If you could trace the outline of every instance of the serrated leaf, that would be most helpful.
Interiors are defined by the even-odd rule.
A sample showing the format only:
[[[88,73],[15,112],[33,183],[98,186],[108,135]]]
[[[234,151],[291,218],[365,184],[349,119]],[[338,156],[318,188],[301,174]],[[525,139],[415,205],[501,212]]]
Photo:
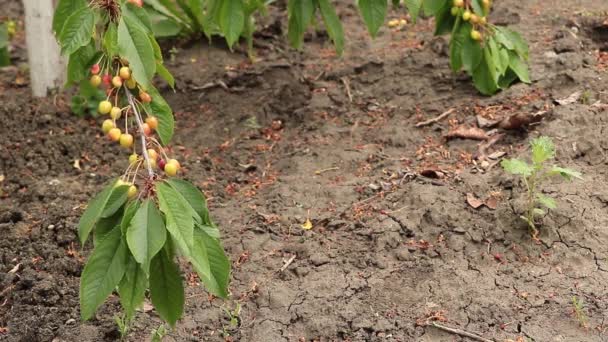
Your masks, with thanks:
[[[466,39],[466,35],[471,29],[467,27],[468,23],[463,23],[460,18],[458,18],[454,27],[453,33],[450,42],[450,65],[453,72],[457,72],[463,67],[462,54],[463,43]]]
[[[95,225],[101,217],[107,202],[118,179],[115,179],[103,188],[103,190],[90,201],[80,219],[78,225],[78,234],[82,245],[84,245],[90,233]]]
[[[507,69],[504,75],[499,78],[498,84],[501,89],[505,89],[509,87],[514,81],[518,79],[518,77],[515,73],[511,68],[507,68]]]
[[[472,39],[470,35],[472,27],[470,23],[465,23],[467,24],[463,24],[461,31],[464,36],[462,42],[462,61],[464,69],[470,74],[473,74],[474,70],[476,70],[483,58],[483,51],[480,43]]]
[[[165,68],[164,64],[162,62],[158,61],[156,63],[156,67],[158,75],[162,78],[174,89],[175,87],[175,80],[173,76],[169,70]]]
[[[154,52],[153,48],[145,31],[142,30],[138,24],[133,22],[129,17],[122,17],[118,26],[118,48],[120,56],[126,58],[129,62],[134,77],[148,92],[152,87],[151,82],[156,70],[156,66]]]
[[[513,52],[509,52],[510,57],[509,66],[515,73],[522,82],[527,83],[531,83],[528,67],[526,63],[520,56]]]
[[[155,205],[151,200],[145,200],[141,205],[132,219],[126,234],[126,238],[128,246],[135,260],[142,265],[143,270],[148,274],[150,269],[150,263],[152,259],[162,248],[166,241],[166,231],[162,217]]]
[[[387,10],[388,5],[387,0],[359,0],[358,5],[360,12],[371,36],[375,37],[379,29],[383,24],[386,16]]]
[[[101,218],[97,223],[94,228],[94,236],[93,234],[94,242],[94,246],[104,239],[106,235],[113,231],[120,223],[122,219],[123,215],[123,210],[118,210],[115,214],[109,217],[105,218]]]
[[[81,316],[83,320],[87,320],[91,318],[97,309],[112,292],[121,280],[124,274],[126,266],[126,259],[128,255],[126,245],[121,237],[121,232],[119,228],[115,228],[96,246],[83,271],[81,276],[80,289],[80,302]]]
[[[179,179],[174,178],[167,180],[167,183],[175,189],[186,200],[196,213],[201,220],[201,224],[211,226],[213,226],[213,223],[210,218],[209,215],[206,199],[203,193],[197,188],[192,184],[186,181]]]
[[[212,237],[207,234],[197,226],[194,231],[194,241],[190,260],[194,268],[209,292],[222,298],[227,298],[228,294],[228,286],[230,271],[230,262],[226,256],[219,240]]]
[[[152,98],[152,102],[148,104],[145,104],[146,109],[149,114],[156,116],[159,122],[157,130],[162,144],[167,145],[171,140],[174,133],[174,118],[172,110],[169,105],[155,88],[151,87],[148,91]]]
[[[68,56],[72,54],[85,45],[89,44],[93,35],[95,22],[95,13],[88,7],[83,7],[72,13],[66,20],[61,32],[58,37],[62,50],[62,54]]]
[[[54,32],[57,37],[60,34],[67,19],[74,13],[83,8],[87,7],[87,1],[83,0],[59,0],[55,9],[52,26]]]
[[[219,10],[219,17],[218,24],[230,48],[231,48],[238,39],[243,31],[245,18],[244,9],[242,0],[222,0]]]
[[[477,67],[472,74],[474,84],[478,91],[485,95],[491,95],[495,93],[499,89],[498,87],[495,68],[490,56],[486,49],[484,49],[481,61]]]
[[[496,30],[501,34],[498,38],[503,45],[508,46],[510,50],[514,50],[517,54],[525,60],[527,60],[529,55],[529,48],[526,42],[519,33],[504,27],[496,27]]]
[[[582,180],[582,173],[579,172],[571,169],[554,166],[550,169],[549,174],[550,175],[559,175],[568,180],[573,180],[571,179],[576,178]]]
[[[555,200],[555,199],[552,198],[541,193],[539,193],[538,192],[537,197],[538,202],[549,209],[555,209],[557,208],[557,204]]]
[[[119,54],[118,45],[118,29],[116,23],[110,23],[104,35],[103,45],[106,50],[107,54],[111,56]]]
[[[89,68],[95,63],[95,57],[99,56],[92,39],[90,43],[78,49],[76,52],[69,56],[67,71],[67,78],[66,85],[71,85],[76,84],[89,77]]]
[[[147,285],[147,277],[144,271],[131,255],[128,259],[127,265],[125,269],[125,273],[118,287],[118,293],[120,298],[120,302],[126,315],[127,321],[130,321],[134,315],[137,308],[141,306],[145,297],[145,292]]]
[[[162,51],[160,46],[156,40],[154,35],[150,34],[151,35],[148,35],[152,48],[153,46],[154,56],[155,57],[157,64],[160,60],[160,62],[164,62],[163,61]]]
[[[298,49],[301,47],[304,35],[308,27],[311,23],[315,8],[312,0],[288,0],[288,38],[291,45]]]
[[[181,276],[178,267],[168,255],[164,248],[152,260],[151,268],[155,271],[150,274],[150,295],[152,303],[160,316],[172,326],[180,319],[183,312],[184,302],[184,290]]]
[[[551,139],[545,136],[541,136],[532,140],[530,143],[532,150],[532,160],[535,164],[539,165],[546,161],[555,157],[555,147]]]
[[[165,216],[166,220],[166,227],[174,241],[180,249],[183,254],[189,256],[193,240],[194,220],[189,210],[190,206],[176,190],[167,183],[161,182],[156,185],[160,209]]]
[[[327,0],[316,0],[328,34],[334,43],[335,48],[338,54],[341,55],[343,51],[344,45],[344,34],[342,25],[340,20],[334,9],[333,5]]]
[[[126,205],[125,211],[120,224],[122,233],[126,234],[128,228],[134,215],[135,215],[139,208],[141,204],[139,201],[135,200]]]
[[[534,171],[534,167],[527,163],[518,159],[505,159],[500,163],[504,170],[512,174],[517,175],[530,176]]]
[[[152,27],[149,16],[144,9],[137,6],[129,2],[127,2],[125,6],[122,6],[122,15],[129,18],[129,21],[133,24],[137,25],[140,29],[149,34],[153,33],[152,32]]]
[[[423,2],[424,14],[428,16],[434,16],[438,14],[445,6],[450,4],[452,0],[424,0]]]
[[[121,185],[119,186],[115,186],[107,200],[105,207],[101,215],[103,218],[112,216],[123,206],[127,199],[128,193],[129,185]]]
[[[485,16],[485,12],[483,8],[483,6],[481,0],[472,0],[471,3],[474,13],[475,13],[481,16]]]
[[[456,17],[451,14],[451,10],[452,6],[451,6],[450,2],[446,2],[444,6],[435,14],[435,22],[436,26],[434,34],[436,36],[451,32],[455,24]]]
[[[405,3],[413,23],[416,23],[418,17],[421,9],[422,8],[423,0],[405,0]]]

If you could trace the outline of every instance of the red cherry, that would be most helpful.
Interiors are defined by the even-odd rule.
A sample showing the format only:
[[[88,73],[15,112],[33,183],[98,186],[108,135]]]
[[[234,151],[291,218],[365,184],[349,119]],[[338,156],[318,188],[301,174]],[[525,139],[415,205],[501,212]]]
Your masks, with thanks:
[[[94,64],[91,68],[91,73],[94,75],[100,74],[99,73],[101,69],[99,64]]]
[[[158,163],[159,168],[164,171],[166,163],[167,162],[163,159],[160,159]]]
[[[112,76],[110,74],[106,74],[102,77],[102,81],[104,85],[109,87],[111,85],[112,81]]]

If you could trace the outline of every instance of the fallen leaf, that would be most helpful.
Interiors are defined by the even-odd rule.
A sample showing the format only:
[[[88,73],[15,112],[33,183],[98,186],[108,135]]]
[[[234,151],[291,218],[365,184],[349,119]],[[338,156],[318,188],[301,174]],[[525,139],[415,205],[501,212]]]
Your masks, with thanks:
[[[466,196],[467,203],[473,208],[476,209],[484,205],[484,202],[482,201],[473,194],[471,193],[467,193]]]
[[[447,139],[461,138],[462,139],[485,140],[489,138],[487,134],[483,129],[476,127],[459,126],[456,128],[451,130],[443,136]]]
[[[580,99],[582,95],[582,91],[577,91],[568,96],[568,97],[560,99],[557,99],[554,101],[558,104],[563,106],[571,104],[576,102]]]
[[[429,178],[441,179],[445,177],[445,174],[439,170],[437,169],[425,169],[420,172],[420,175]]]
[[[10,274],[12,274],[18,272],[20,268],[21,264],[19,262],[17,265],[13,267],[10,271],[7,272]]]
[[[302,229],[307,230],[309,230],[313,228],[313,225],[311,221],[309,220],[311,219],[307,219],[304,224],[301,225]]]
[[[484,204],[490,209],[494,210],[497,208],[498,204],[498,200],[496,197],[492,196],[491,196],[487,198]]]
[[[499,120],[491,120],[487,119],[480,115],[477,115],[477,122],[479,127],[482,128],[488,128],[492,127],[496,125],[501,121]]]
[[[73,164],[73,167],[79,170],[82,170],[80,164],[80,160],[78,159],[76,159]]]
[[[512,130],[521,128],[530,124],[540,122],[548,111],[540,111],[532,114],[526,113],[518,113],[510,116],[504,119],[499,123],[498,127],[507,130]]]

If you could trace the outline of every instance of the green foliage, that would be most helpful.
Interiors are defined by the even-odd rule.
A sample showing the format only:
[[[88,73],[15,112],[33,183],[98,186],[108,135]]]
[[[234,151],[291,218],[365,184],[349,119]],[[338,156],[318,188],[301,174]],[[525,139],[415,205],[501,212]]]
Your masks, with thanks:
[[[111,181],[88,204],[78,224],[78,233],[81,244],[85,245],[92,234],[93,250],[82,272],[80,291],[81,316],[83,320],[90,319],[113,291],[117,291],[125,314],[116,318],[121,331],[125,334],[137,310],[142,304],[149,288],[150,298],[158,314],[173,327],[183,314],[185,297],[182,278],[174,248],[191,262],[209,292],[225,299],[228,295],[230,263],[219,240],[219,231],[210,219],[205,197],[195,186],[183,180],[162,178],[152,170],[150,158],[147,153],[144,158],[136,158],[121,178]],[[157,74],[165,79],[169,85],[174,86],[173,75],[164,67],[161,50],[154,36],[153,22],[148,10],[120,1],[120,9],[104,7],[100,2],[84,3],[80,1],[60,0],[53,24],[55,32],[64,54],[68,55],[68,85],[80,85],[80,95],[73,99],[74,112],[81,113],[98,108],[100,100],[113,100],[112,104],[118,108],[127,126],[136,124],[145,147],[153,144],[144,133],[141,113],[157,120],[158,126],[154,129],[163,144],[169,144],[174,132],[174,118],[170,107],[153,85],[152,80]],[[201,28],[204,23],[202,10],[207,2],[194,0],[174,2],[170,0],[146,1],[151,5],[162,6],[172,20],[189,20],[193,28]],[[102,75],[108,82],[113,76],[118,78],[118,84],[106,84],[107,97],[98,87]],[[148,170],[146,177],[138,173],[143,164]],[[138,177],[142,178],[141,191],[134,184]],[[172,14],[178,7],[190,9],[178,14]],[[165,151],[156,143],[168,164]]]
[[[555,166],[551,167],[546,167],[546,162],[555,158],[555,147],[550,138],[542,136],[531,141],[531,163],[518,159],[504,159],[501,163],[503,169],[509,173],[516,175],[520,175],[526,186],[527,192],[527,204],[526,213],[520,217],[527,223],[535,238],[538,232],[536,224],[536,219],[547,214],[541,207],[548,209],[557,209],[557,204],[555,199],[540,192],[540,188],[545,180],[549,177],[559,175],[568,180],[575,178],[582,179],[581,173],[577,171],[565,168]]]
[[[9,33],[9,22],[0,23],[0,67],[10,65],[10,57],[8,49],[10,40]]]

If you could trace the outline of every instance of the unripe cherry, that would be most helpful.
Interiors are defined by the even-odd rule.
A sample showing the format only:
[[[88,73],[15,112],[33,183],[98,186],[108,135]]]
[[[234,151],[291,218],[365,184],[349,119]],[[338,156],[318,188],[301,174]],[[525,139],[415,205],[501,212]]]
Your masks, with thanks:
[[[145,121],[152,130],[156,130],[158,127],[158,120],[156,117],[152,116],[151,116],[147,118],[146,119]]]
[[[453,5],[456,7],[464,7],[464,0],[453,0]]]
[[[481,41],[482,37],[481,33],[480,32],[476,30],[472,30],[471,33],[471,38],[476,41]]]
[[[123,83],[122,78],[119,76],[114,76],[112,79],[112,85],[117,88],[121,87]]]
[[[101,69],[99,64],[95,64],[91,67],[90,72],[91,70],[91,74],[95,75],[100,74],[98,73],[102,70]]]
[[[487,23],[487,18],[485,17],[481,17],[479,21],[480,24],[482,25],[486,25]]]
[[[93,75],[90,79],[90,84],[94,87],[96,88],[101,84],[102,80],[100,76],[98,75]]]
[[[108,134],[109,131],[113,128],[115,128],[115,125],[113,121],[109,119],[107,119],[103,121],[102,126],[102,130],[104,134]]]
[[[152,130],[147,123],[145,123],[142,125],[142,129],[145,136],[150,136],[152,134]]]
[[[133,146],[134,139],[132,135],[130,134],[122,134],[119,139],[120,144],[122,147],[129,148]]]
[[[119,72],[119,76],[124,80],[129,80],[131,77],[131,73],[130,68],[125,66],[125,67],[120,68]]]
[[[157,154],[156,150],[152,149],[148,149],[147,152],[150,159],[152,159],[156,160],[158,157],[158,152]]]
[[[171,159],[167,161],[167,164],[172,164],[176,166],[178,170],[181,169],[181,166],[179,162],[175,159]]]
[[[110,140],[116,142],[120,140],[122,134],[120,129],[115,127],[115,128],[110,129],[109,133],[108,131],[108,136]]]
[[[151,96],[146,92],[142,91],[139,96],[140,96],[141,101],[145,103],[150,103],[152,100]]]
[[[132,77],[126,82],[127,88],[131,89],[135,89],[137,86],[137,82]]]
[[[102,101],[99,103],[98,110],[101,114],[107,114],[111,112],[112,106],[111,102],[107,101]]]
[[[128,190],[128,192],[127,194],[129,199],[130,199],[134,198],[137,194],[138,190],[136,186],[135,185],[131,185]]]
[[[150,158],[149,161],[150,166],[152,169],[156,168],[157,164],[157,160],[155,159]]]
[[[470,18],[470,22],[474,24],[478,24],[480,20],[480,17],[479,16],[475,14],[471,14]]]
[[[469,21],[471,17],[472,13],[470,10],[467,10],[463,13],[462,18],[465,21]]]
[[[136,163],[139,159],[139,156],[135,153],[134,153],[129,156],[129,164],[132,165]]]
[[[172,163],[167,163],[164,168],[164,171],[166,175],[171,177],[176,175],[178,171],[178,168],[176,164]]]
[[[115,120],[118,120],[121,116],[121,112],[122,112],[120,108],[118,107],[113,107],[110,112],[110,117]]]

